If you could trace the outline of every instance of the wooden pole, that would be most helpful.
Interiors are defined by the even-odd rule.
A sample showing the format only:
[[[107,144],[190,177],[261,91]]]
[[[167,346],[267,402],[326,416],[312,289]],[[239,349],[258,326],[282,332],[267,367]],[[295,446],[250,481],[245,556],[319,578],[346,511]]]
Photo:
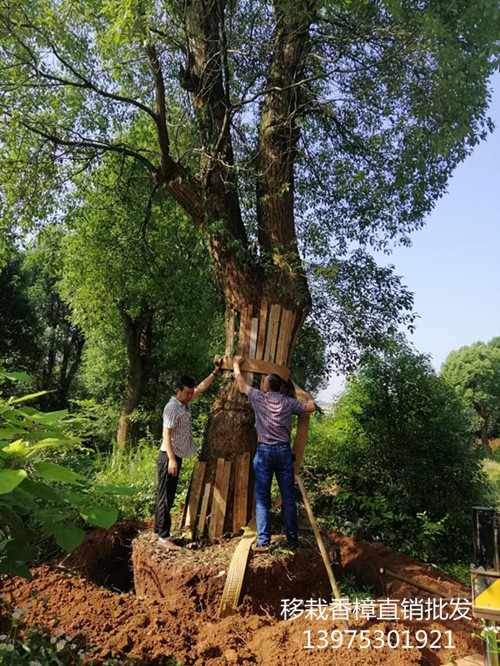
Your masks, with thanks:
[[[340,601],[341,597],[337,584],[322,537],[313,514],[312,509],[307,496],[303,482],[300,476],[296,474],[296,480],[301,493],[308,518],[312,528],[322,557],[333,593],[336,599]]]

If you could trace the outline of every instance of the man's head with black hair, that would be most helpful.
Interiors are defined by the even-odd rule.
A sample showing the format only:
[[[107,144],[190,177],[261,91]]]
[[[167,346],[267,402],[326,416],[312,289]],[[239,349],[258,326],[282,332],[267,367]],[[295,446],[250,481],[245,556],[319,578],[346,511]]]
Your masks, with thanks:
[[[279,375],[275,373],[273,373],[266,376],[264,382],[263,388],[265,392],[271,391],[272,392],[280,392],[281,390],[283,381]]]
[[[195,379],[187,375],[183,375],[178,378],[175,387],[177,400],[186,405],[186,404],[192,400],[194,395],[194,391],[196,384]]]

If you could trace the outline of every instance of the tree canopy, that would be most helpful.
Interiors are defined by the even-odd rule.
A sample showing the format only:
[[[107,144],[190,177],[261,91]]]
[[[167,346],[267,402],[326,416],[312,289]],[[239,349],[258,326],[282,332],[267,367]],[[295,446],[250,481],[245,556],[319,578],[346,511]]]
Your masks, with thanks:
[[[498,343],[498,338],[494,338],[489,344],[478,342],[451,352],[446,359],[442,367],[441,373],[446,382],[455,390],[460,398],[475,416],[475,428],[480,435],[486,455],[491,455],[491,448],[489,444],[489,430],[500,413],[500,347]]]
[[[71,198],[75,177],[94,169],[106,154],[131,157],[147,171],[158,194],[169,194],[204,232],[228,303],[251,299],[254,290],[273,290],[276,298],[310,308],[309,286],[320,310],[326,294],[343,296],[334,317],[317,316],[330,343],[339,343],[343,358],[351,361],[362,344],[379,341],[399,323],[407,323],[411,297],[391,270],[378,270],[369,256],[370,249],[386,249],[394,242],[406,243],[444,190],[451,171],[488,132],[488,78],[495,65],[499,19],[498,4],[492,0],[436,2],[289,0],[202,1],[94,0],[83,7],[73,0],[0,1],[2,119],[1,148],[3,224],[8,225],[59,217]]]
[[[323,444],[317,447],[307,464],[314,467],[314,473],[330,472],[341,489],[336,499],[328,498],[327,492],[320,502],[332,502],[331,511],[340,523],[344,520],[350,529],[359,529],[362,534],[401,546],[420,558],[425,554],[453,558],[458,550],[465,552],[470,548],[469,538],[470,508],[484,500],[486,488],[485,478],[481,468],[481,454],[474,445],[470,423],[463,405],[451,387],[435,373],[426,355],[416,352],[405,343],[392,344],[384,353],[366,355],[358,372],[351,378],[344,393],[336,405],[331,429],[325,431]]]

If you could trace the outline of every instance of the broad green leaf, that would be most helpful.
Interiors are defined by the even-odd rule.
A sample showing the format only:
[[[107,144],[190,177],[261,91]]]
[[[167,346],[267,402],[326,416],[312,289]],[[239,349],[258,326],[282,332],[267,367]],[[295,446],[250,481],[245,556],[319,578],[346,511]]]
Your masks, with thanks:
[[[51,449],[58,448],[62,447],[64,443],[64,439],[54,438],[48,438],[41,440],[29,447],[27,452],[27,456],[31,457],[41,450],[46,449]]]
[[[62,500],[61,496],[54,490],[49,486],[42,482],[38,482],[27,478],[21,483],[20,488],[33,495],[47,501],[51,501],[55,502],[60,503]]]
[[[22,484],[13,490],[10,496],[16,505],[20,507],[22,512],[29,508],[32,511],[36,511],[37,505],[31,494],[22,489]]]
[[[23,539],[27,533],[24,522],[19,514],[12,507],[7,505],[2,500],[0,503],[0,524],[8,527],[12,535],[16,538]],[[1,500],[10,499],[12,495],[4,495]]]
[[[0,469],[0,494],[4,494],[12,492],[27,476],[26,471],[21,469],[14,470]]]
[[[84,493],[79,492],[75,492],[71,490],[66,490],[66,488],[63,492],[63,498],[76,508],[79,509],[88,505],[89,499],[88,495]]]
[[[31,378],[27,373],[22,371],[14,372],[8,372],[0,371],[0,377],[4,377],[12,381],[25,382],[29,382]]]
[[[22,539],[16,539],[8,542],[6,545],[4,552],[6,553],[8,560],[19,562],[25,562],[34,558],[35,554],[35,547],[27,541]]]
[[[0,563],[0,574],[3,574],[19,576],[31,580],[32,576],[30,570],[25,562],[18,562],[7,559]]]
[[[65,483],[77,483],[83,480],[82,476],[71,470],[56,463],[45,461],[33,464],[35,469],[45,480],[52,481],[57,481]]]
[[[26,432],[25,428],[21,426],[15,426],[7,425],[0,429],[0,439],[9,439],[15,436]]]
[[[13,442],[2,448],[3,454],[21,456],[25,457],[29,450],[29,448],[23,440],[17,440]]]
[[[30,408],[23,408],[18,411],[18,413],[26,417],[29,421],[47,426],[53,426],[62,425],[61,423],[68,415],[68,410],[62,410],[50,412],[43,412]]]
[[[70,552],[79,546],[83,541],[85,533],[82,529],[74,526],[68,527],[60,527],[54,528],[52,532],[58,545],[67,552]]]
[[[43,391],[35,392],[35,393],[22,396],[15,398],[10,398],[8,402],[10,403],[8,404],[16,404],[18,403],[30,401],[47,394],[51,392],[52,391],[48,391],[44,390]]]
[[[116,509],[109,507],[105,507],[97,505],[87,505],[84,509],[80,511],[81,516],[89,523],[98,527],[108,529],[115,523],[118,518],[118,512]]]

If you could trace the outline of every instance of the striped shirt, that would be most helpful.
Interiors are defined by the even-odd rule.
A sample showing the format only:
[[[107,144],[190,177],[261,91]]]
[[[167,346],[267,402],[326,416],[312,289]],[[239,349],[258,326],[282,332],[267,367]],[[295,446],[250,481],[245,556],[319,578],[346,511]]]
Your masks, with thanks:
[[[292,414],[302,415],[305,411],[304,406],[297,400],[277,392],[263,392],[252,387],[247,394],[255,413],[256,426],[258,441],[261,442],[289,441],[292,421]]]
[[[182,404],[176,397],[172,397],[166,405],[163,411],[163,426],[172,429],[171,437],[172,447],[175,455],[182,458],[191,456],[196,453],[196,449],[192,435],[192,430],[191,411],[189,407]],[[166,450],[164,443],[162,443],[161,450]]]

